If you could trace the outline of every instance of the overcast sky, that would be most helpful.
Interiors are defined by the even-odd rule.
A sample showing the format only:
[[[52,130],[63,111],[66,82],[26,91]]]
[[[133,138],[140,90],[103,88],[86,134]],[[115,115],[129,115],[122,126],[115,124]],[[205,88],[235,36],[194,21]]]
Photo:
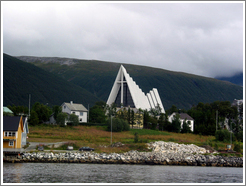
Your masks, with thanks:
[[[34,2],[16,2],[2,1],[1,5],[3,20],[2,24],[3,38],[3,52],[13,56],[25,55],[29,56],[52,57],[65,57],[83,59],[92,59],[115,62],[142,65],[161,68],[169,70],[185,72],[209,77],[222,76],[230,76],[243,71],[244,20],[243,3],[232,3],[228,2],[218,3],[165,3],[161,2],[155,3],[143,3],[139,2],[135,3],[109,3],[64,2],[52,2],[46,1]]]

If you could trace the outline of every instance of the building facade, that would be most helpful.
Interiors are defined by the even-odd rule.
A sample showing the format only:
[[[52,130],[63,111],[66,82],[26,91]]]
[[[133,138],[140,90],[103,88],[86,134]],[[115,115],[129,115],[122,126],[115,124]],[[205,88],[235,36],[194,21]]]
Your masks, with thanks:
[[[82,104],[73,103],[73,101],[69,101],[71,102],[69,103],[64,102],[61,106],[62,108],[62,112],[67,113],[69,115],[74,114],[79,117],[78,118],[80,123],[87,123],[88,111]]]
[[[23,117],[21,116],[3,116],[3,148],[6,149],[19,149],[23,146],[21,146],[22,142],[22,134],[24,131],[23,121]]]
[[[175,112],[171,114],[168,118],[168,119],[171,124],[173,120],[175,115],[178,114],[179,114],[179,119],[181,123],[181,130],[183,127],[183,122],[186,121],[190,128],[193,133],[194,129],[194,119],[186,113],[177,113]]]
[[[164,108],[157,89],[153,88],[149,93],[145,94],[133,80],[127,72],[125,68],[121,65],[112,88],[109,96],[107,102],[108,106],[114,103],[118,108],[125,107],[135,108],[145,110],[155,109],[155,108],[159,107],[161,111],[161,113],[165,113],[165,109]]]

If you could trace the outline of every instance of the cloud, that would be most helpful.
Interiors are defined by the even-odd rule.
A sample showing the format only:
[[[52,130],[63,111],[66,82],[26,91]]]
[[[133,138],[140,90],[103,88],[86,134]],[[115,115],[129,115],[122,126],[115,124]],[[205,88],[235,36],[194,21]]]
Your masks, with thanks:
[[[140,3],[107,3],[63,2],[19,2],[2,2],[3,22],[3,52],[16,56],[21,55],[60,57],[67,57],[83,59],[93,59],[150,66],[176,71],[180,71],[195,74],[212,77],[219,76],[229,76],[243,71],[243,3],[149,3],[144,2]]]

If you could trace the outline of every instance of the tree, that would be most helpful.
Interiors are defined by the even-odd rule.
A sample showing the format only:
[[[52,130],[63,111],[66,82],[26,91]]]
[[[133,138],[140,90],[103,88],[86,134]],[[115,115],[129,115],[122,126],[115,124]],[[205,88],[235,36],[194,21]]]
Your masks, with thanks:
[[[190,122],[189,120],[187,124],[186,118],[183,122],[183,127],[182,125],[181,133],[190,133],[191,131],[190,127],[189,124],[190,126]]]
[[[36,102],[33,107],[32,110],[33,110],[38,114],[39,122],[39,123],[43,123],[49,120],[50,115],[52,114],[52,110],[46,105],[41,104],[38,102]]]
[[[124,120],[117,118],[112,118],[112,131],[114,132],[129,131],[130,129],[129,124]],[[111,131],[111,119],[108,119],[107,124],[108,124],[107,127],[108,131]]]
[[[169,109],[165,111],[169,114],[175,113],[173,112],[178,112],[178,108],[174,105],[171,105],[173,106]]]
[[[137,113],[135,115],[136,121],[139,126],[140,129],[140,126],[143,121],[143,111],[140,107],[137,111]]]
[[[57,105],[54,105],[52,108],[52,110],[54,114],[54,119],[56,120],[57,119],[57,115],[62,112],[62,107]]]
[[[226,129],[221,129],[223,130],[217,130],[215,133],[215,137],[217,141],[230,142],[231,133]],[[233,133],[232,136],[232,140],[235,141],[235,137]]]
[[[11,105],[7,106],[13,113],[15,116],[22,115],[26,115],[27,117],[28,113],[28,107],[24,106],[14,106],[16,105],[10,106]]]
[[[180,118],[179,114],[175,114],[171,124],[170,130],[172,130],[169,132],[174,132],[179,133],[181,128],[181,125]]]
[[[112,117],[110,116],[115,116],[116,114],[116,104],[114,103],[113,102],[110,106],[108,105],[105,106],[105,108],[108,118]]]
[[[146,110],[144,110],[143,113],[144,117],[143,115],[143,120],[144,128],[147,128],[145,129],[149,128],[150,120],[151,117],[150,116],[148,111]]]
[[[134,110],[131,110],[130,115],[130,123],[132,126],[133,129],[133,125],[135,124],[135,115]]]
[[[117,112],[116,117],[118,117],[120,119],[126,120],[127,122],[127,111],[125,107],[122,108]]]
[[[28,121],[30,125],[33,125],[34,126],[39,124],[39,120],[38,115],[33,109],[30,113],[30,117]]]
[[[105,123],[106,121],[105,109],[106,105],[105,102],[97,102],[94,106],[90,108],[89,117],[89,121],[93,123]]]
[[[69,117],[69,123],[73,126],[77,126],[79,124],[79,120],[77,115],[73,114],[72,113]]]
[[[62,112],[58,114],[57,117],[57,121],[56,119],[57,124],[59,124],[61,126],[65,126],[65,121],[66,121],[68,117],[67,113],[64,113]]]

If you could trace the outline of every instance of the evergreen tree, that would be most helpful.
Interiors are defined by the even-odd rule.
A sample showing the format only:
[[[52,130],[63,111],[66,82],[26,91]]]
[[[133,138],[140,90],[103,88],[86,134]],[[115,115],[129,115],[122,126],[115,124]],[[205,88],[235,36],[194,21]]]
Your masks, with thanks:
[[[131,108],[130,117],[130,123],[132,126],[133,129],[133,125],[135,124],[135,114],[133,110]]]
[[[179,114],[176,114],[176,116],[175,114],[171,124],[171,132],[174,132],[179,133],[181,128],[181,125],[180,118]]]
[[[183,122],[183,127],[182,125],[181,133],[190,133],[191,131],[189,124],[190,122],[189,120],[187,124],[186,118]]]

